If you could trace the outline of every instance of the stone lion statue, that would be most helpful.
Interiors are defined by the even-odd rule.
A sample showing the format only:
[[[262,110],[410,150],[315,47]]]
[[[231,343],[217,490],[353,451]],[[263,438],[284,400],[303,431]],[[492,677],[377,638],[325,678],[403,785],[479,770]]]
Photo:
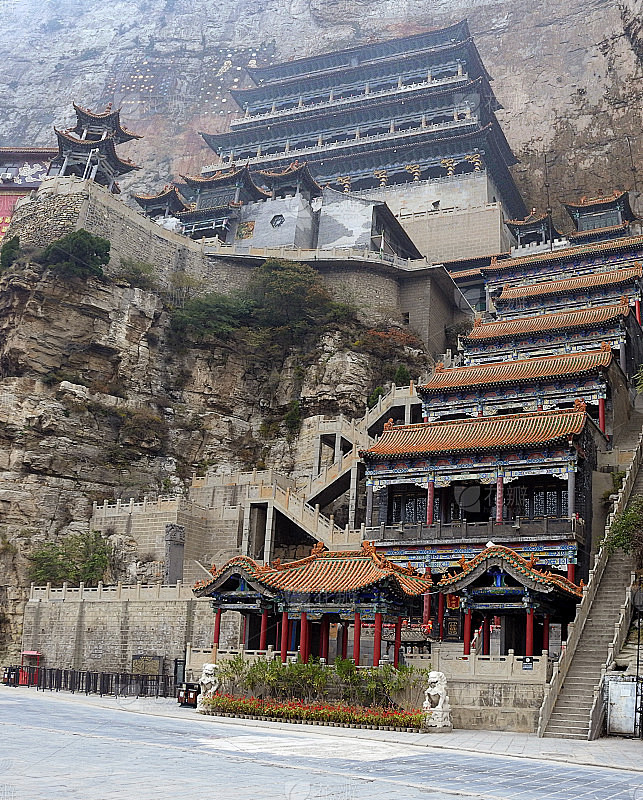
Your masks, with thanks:
[[[430,671],[428,678],[428,685],[425,691],[425,700],[423,704],[423,710],[425,713],[425,723],[427,727],[448,730],[452,729],[450,702],[446,687],[447,683],[445,674],[437,671]]]
[[[212,697],[217,691],[220,685],[220,681],[217,673],[219,668],[217,664],[211,663],[207,663],[203,665],[201,675],[199,679],[200,692],[197,703],[197,711],[203,707],[203,701],[209,697]]]

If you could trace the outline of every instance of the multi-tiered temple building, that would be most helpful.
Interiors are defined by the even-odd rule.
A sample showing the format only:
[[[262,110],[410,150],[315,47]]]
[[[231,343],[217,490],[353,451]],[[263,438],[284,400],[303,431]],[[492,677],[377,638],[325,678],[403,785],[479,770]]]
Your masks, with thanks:
[[[503,251],[511,245],[511,236],[502,224],[504,217],[524,216],[525,208],[509,170],[516,161],[494,114],[500,106],[465,21],[441,30],[251,70],[254,86],[232,92],[243,113],[226,133],[202,135],[222,161],[204,169],[201,177],[186,177],[184,191],[195,206],[179,216],[189,236],[217,236],[227,244],[254,246],[336,247],[363,246],[364,233],[358,242],[351,229],[358,225],[387,251],[413,259],[422,254],[436,261]],[[346,232],[339,237],[334,210],[341,201]],[[419,252],[392,241],[403,239],[400,224]],[[136,198],[145,207],[152,198]],[[267,197],[278,202],[256,205]],[[290,224],[278,223],[279,214]]]

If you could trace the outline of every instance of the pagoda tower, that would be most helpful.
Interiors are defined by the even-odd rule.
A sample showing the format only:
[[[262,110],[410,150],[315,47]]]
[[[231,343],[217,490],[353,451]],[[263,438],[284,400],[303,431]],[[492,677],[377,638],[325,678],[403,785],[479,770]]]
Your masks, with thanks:
[[[54,129],[58,142],[58,155],[52,160],[48,175],[61,177],[72,175],[85,179],[92,180],[118,194],[117,179],[122,175],[140,168],[129,160],[121,158],[116,151],[118,145],[143,137],[127,130],[120,122],[120,109],[113,110],[110,103],[104,112],[96,112],[73,103],[76,116],[76,124],[71,128],[64,130]]]

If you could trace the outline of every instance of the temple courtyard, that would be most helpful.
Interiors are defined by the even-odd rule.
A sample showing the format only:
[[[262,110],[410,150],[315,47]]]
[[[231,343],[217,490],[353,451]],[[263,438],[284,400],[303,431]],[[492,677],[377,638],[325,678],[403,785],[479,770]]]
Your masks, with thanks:
[[[480,731],[455,731],[450,734],[418,734],[339,729],[199,717],[193,709],[179,708],[174,700],[101,697],[37,693],[35,689],[1,687],[0,692],[0,799],[5,800],[73,800],[125,798],[165,800],[189,797],[276,800],[379,800],[383,798],[493,798],[497,800],[643,800],[643,742],[612,738],[588,742],[558,739],[540,739],[533,735]]]

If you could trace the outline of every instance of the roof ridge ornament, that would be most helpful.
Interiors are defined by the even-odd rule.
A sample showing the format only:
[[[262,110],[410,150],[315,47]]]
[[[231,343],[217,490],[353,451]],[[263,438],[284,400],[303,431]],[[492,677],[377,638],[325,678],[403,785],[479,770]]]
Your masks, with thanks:
[[[611,347],[609,343],[610,342],[603,341],[601,344],[600,350],[603,352],[611,352]]]
[[[586,403],[584,399],[580,398],[576,398],[574,401],[574,410],[577,412],[585,412],[586,410]]]

